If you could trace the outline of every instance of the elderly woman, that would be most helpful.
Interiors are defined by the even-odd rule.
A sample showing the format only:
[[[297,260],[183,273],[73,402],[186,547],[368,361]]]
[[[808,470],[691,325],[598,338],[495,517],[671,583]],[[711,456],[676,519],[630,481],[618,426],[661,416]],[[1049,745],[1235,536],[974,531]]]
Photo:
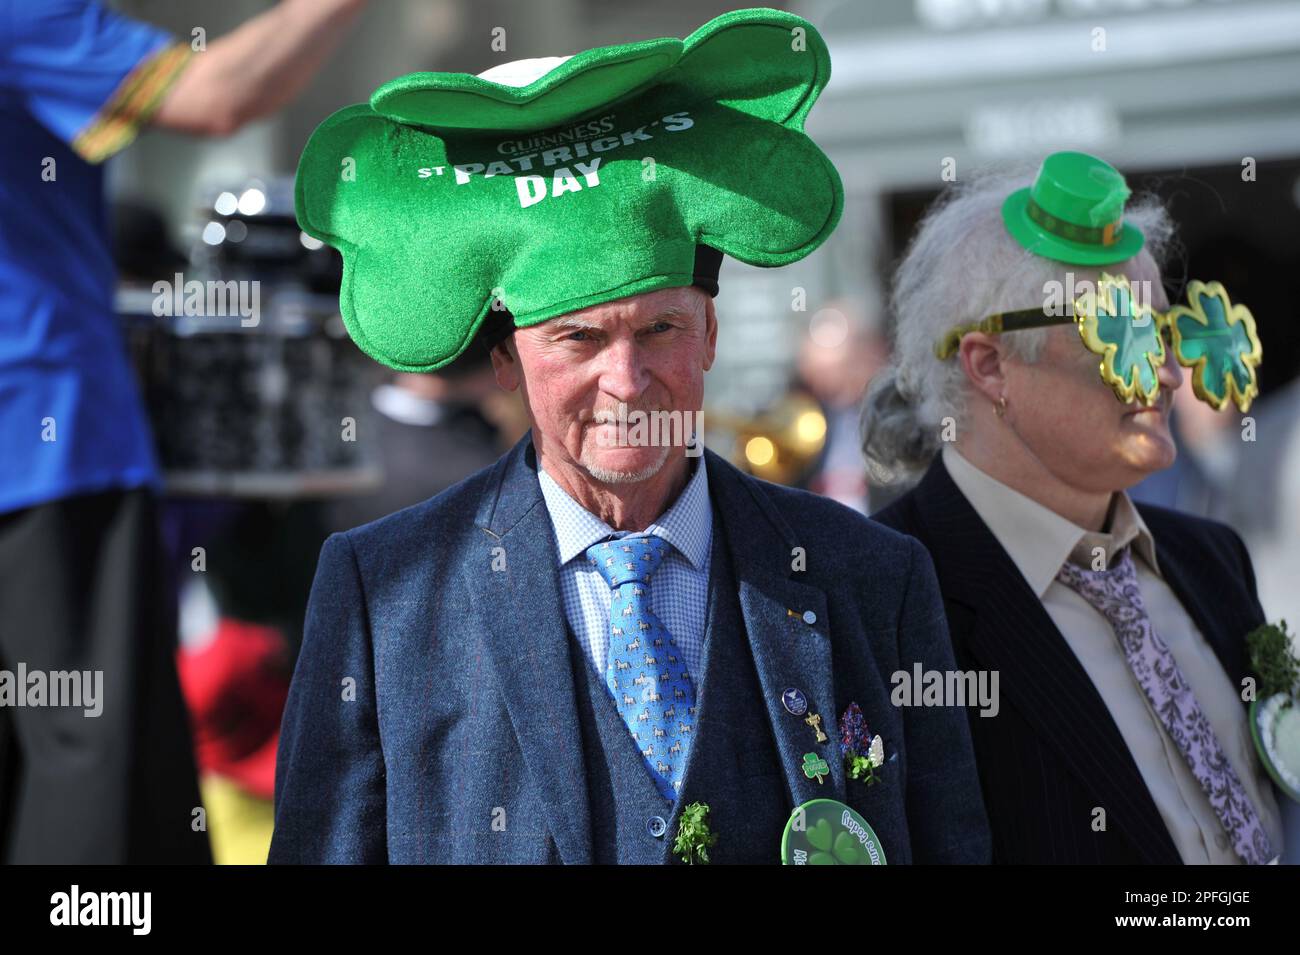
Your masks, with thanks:
[[[864,408],[863,447],[874,470],[896,476],[925,471],[918,485],[874,518],[924,542],[936,565],[959,667],[998,672],[1002,699],[987,715],[968,712],[997,861],[1020,863],[1268,863],[1282,850],[1278,806],[1251,742],[1241,691],[1247,663],[1243,636],[1263,621],[1250,559],[1236,532],[1223,525],[1131,501],[1125,490],[1175,460],[1168,409],[1188,365],[1198,396],[1220,409],[1231,399],[1243,410],[1253,396],[1260,351],[1252,320],[1217,283],[1190,285],[1189,308],[1168,309],[1159,270],[1173,231],[1167,213],[1153,200],[1124,205],[1130,193],[1117,170],[1080,152],[1046,158],[1036,176],[988,175],[952,189],[926,216],[897,274],[892,303],[897,322],[894,364],[874,381]],[[1216,324],[1228,333],[1215,338],[1209,368],[1228,368],[1221,381],[1195,363],[1197,332]]]

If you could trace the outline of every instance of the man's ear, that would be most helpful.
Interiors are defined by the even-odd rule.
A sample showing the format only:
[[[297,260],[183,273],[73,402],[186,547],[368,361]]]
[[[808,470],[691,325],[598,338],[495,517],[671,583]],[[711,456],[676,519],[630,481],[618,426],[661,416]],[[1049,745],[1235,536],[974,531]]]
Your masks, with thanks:
[[[1002,348],[1003,344],[998,336],[977,332],[969,332],[961,338],[958,355],[964,373],[975,389],[995,405],[1005,395],[1006,385],[1003,363],[1005,358]]]
[[[489,353],[497,383],[504,391],[514,391],[519,387],[520,377],[518,357],[514,351],[513,334],[494,346]]]
[[[705,293],[706,350],[703,370],[708,372],[715,360],[718,325],[713,298]]]

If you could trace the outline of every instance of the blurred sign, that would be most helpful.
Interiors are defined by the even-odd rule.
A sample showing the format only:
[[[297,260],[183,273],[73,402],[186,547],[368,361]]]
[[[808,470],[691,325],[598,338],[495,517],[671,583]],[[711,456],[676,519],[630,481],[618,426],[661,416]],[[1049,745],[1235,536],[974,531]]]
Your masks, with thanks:
[[[991,156],[1017,156],[1032,152],[1048,152],[1064,147],[1089,148],[1101,151],[1120,137],[1120,122],[1118,114],[1111,104],[1100,98],[1072,98],[990,103],[973,110],[965,128],[965,140],[973,149]]]
[[[806,126],[839,168],[850,193],[866,194],[940,186],[943,168],[955,166],[957,175],[989,161],[1017,157],[1035,159],[1056,148],[1093,148],[1126,170],[1239,163],[1244,155],[1261,160],[1300,156],[1300,3],[1277,0],[880,0],[870,3],[824,0],[799,7],[826,36],[833,63],[832,79]]]

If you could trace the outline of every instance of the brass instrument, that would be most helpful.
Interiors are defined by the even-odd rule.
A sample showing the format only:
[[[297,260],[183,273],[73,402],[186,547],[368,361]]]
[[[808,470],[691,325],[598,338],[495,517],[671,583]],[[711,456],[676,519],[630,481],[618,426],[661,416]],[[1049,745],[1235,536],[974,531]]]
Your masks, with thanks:
[[[717,411],[705,411],[703,418],[707,444],[716,448],[738,467],[760,478],[787,485],[795,484],[806,477],[826,444],[827,422],[818,403],[804,391],[791,391],[784,394],[773,406],[756,416],[749,417]]]

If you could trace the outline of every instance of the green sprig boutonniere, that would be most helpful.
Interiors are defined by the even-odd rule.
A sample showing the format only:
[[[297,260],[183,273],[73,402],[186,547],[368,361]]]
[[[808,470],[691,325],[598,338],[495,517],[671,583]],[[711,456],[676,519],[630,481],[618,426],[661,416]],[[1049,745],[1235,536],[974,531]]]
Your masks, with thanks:
[[[1252,667],[1259,677],[1258,698],[1265,699],[1279,693],[1295,694],[1300,686],[1300,663],[1290,650],[1291,638],[1287,632],[1285,619],[1276,624],[1264,624],[1249,633],[1246,640]]]
[[[709,849],[717,843],[719,836],[710,831],[707,821],[709,810],[707,804],[696,802],[684,808],[681,814],[678,831],[674,845],[674,852],[688,865],[709,863]]]
[[[1284,620],[1276,624],[1265,624],[1250,632],[1246,640],[1252,668],[1258,678],[1257,696],[1250,702],[1248,718],[1252,737],[1262,764],[1278,786],[1290,798],[1300,803],[1300,705],[1300,662],[1292,649],[1292,640]]]

